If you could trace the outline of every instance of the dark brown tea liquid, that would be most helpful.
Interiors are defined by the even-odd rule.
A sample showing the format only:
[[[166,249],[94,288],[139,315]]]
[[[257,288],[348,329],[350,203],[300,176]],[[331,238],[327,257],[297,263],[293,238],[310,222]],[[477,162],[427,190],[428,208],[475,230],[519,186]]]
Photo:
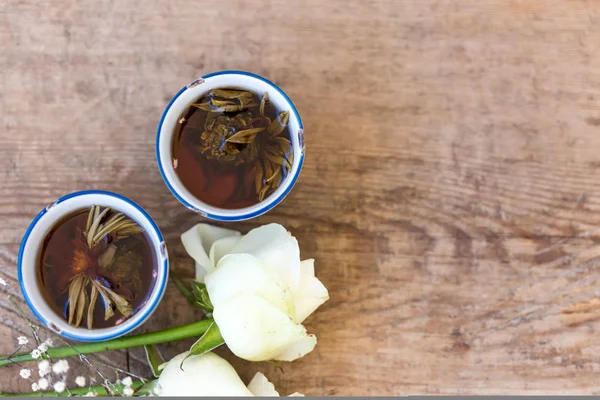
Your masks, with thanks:
[[[119,241],[109,235],[90,252],[81,233],[85,228],[89,210],[80,210],[58,222],[46,237],[40,255],[39,278],[44,289],[47,302],[61,316],[67,318],[69,284],[75,275],[83,273],[102,282],[102,284],[124,298],[131,304],[133,311],[126,318],[115,309],[115,315],[106,320],[103,301],[100,297],[95,303],[92,328],[104,328],[117,325],[132,317],[145,304],[154,285],[157,266],[154,251],[144,233],[136,233]],[[127,265],[135,268],[129,270],[98,267],[98,255],[114,241]],[[87,287],[88,299],[91,289]],[[81,327],[85,328],[85,323]]]
[[[257,191],[261,183],[267,182],[267,176],[274,176],[273,187],[263,193],[264,198],[268,197],[288,175],[289,169],[284,166],[276,165],[267,160],[267,148],[278,148],[283,143],[283,156],[287,161],[292,160],[289,129],[287,125],[281,133],[274,137],[266,131],[257,134],[252,144],[236,144],[240,158],[248,160],[241,162],[225,162],[210,156],[215,147],[207,150],[206,142],[202,140],[203,132],[206,136],[206,124],[210,112],[191,106],[180,118],[172,144],[173,164],[176,172],[183,185],[198,199],[213,206],[229,209],[239,209],[257,204],[261,200]],[[218,114],[228,118],[234,118],[238,115],[243,116],[249,121],[250,125],[240,129],[254,128],[261,125],[259,109],[257,106],[237,112],[223,112]],[[262,114],[265,125],[278,119],[278,111],[271,102],[266,101]],[[210,142],[216,147],[225,143],[225,139],[235,132],[235,127],[230,132]],[[261,94],[252,93],[252,104],[261,104]],[[196,103],[206,102],[206,96],[196,99]],[[222,88],[226,90],[242,90],[233,88]],[[277,167],[281,172],[275,174]]]

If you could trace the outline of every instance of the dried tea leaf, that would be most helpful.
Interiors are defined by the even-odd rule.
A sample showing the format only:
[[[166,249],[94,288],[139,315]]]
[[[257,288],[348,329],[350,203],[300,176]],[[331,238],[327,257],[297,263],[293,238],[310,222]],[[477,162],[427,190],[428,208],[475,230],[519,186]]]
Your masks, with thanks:
[[[142,283],[139,271],[143,268],[143,259],[136,250],[136,246],[140,244],[134,239],[127,239],[122,242],[120,242],[112,264],[107,269],[122,286],[136,292],[142,290]]]
[[[98,258],[98,265],[103,268],[105,268],[112,264],[113,261],[117,250],[117,247],[113,244],[112,244],[108,246],[108,247]]]
[[[235,101],[231,100],[221,100],[213,98],[213,99],[210,100],[210,104],[213,108],[217,107],[221,107],[229,105],[237,105],[239,104]]]
[[[104,237],[109,234],[113,234],[121,238],[126,237],[130,235],[135,233],[139,233],[143,232],[143,229],[133,221],[126,217],[116,220],[105,228],[102,232],[96,235],[95,238],[98,238],[98,241],[94,241],[93,245],[95,245],[101,241]]]
[[[104,286],[96,280],[92,281],[93,285],[97,287],[98,291],[102,298],[104,304],[105,312],[105,320],[107,320],[113,316],[114,316],[113,304],[110,298],[106,292],[104,290]]]
[[[68,320],[68,324],[72,324],[78,302],[80,297],[80,293],[82,289],[83,283],[83,275],[78,275],[72,279],[71,283],[69,287],[69,307]]]
[[[113,228],[115,226],[120,222],[127,218],[123,213],[117,213],[110,218],[103,227],[98,229],[98,232],[94,235],[93,242],[96,243],[100,242]]]
[[[263,178],[263,182],[267,180],[268,177],[272,176],[275,171],[278,167],[268,160],[265,160],[264,165],[264,170],[262,178]]]
[[[89,307],[88,306],[87,319],[87,327],[90,331],[91,330],[93,325],[93,315],[98,296],[98,290],[96,286],[97,285],[92,284]]]
[[[293,163],[294,157],[294,153],[290,151],[289,155],[286,156],[286,165],[288,172],[292,170]]]
[[[249,102],[247,103],[226,105],[218,107],[214,107],[211,109],[212,111],[223,112],[237,112],[245,110],[245,109],[258,106],[258,103]]]
[[[265,157],[270,161],[278,165],[283,165],[286,161],[284,157],[283,156],[274,154],[268,151],[265,151],[264,154]]]
[[[260,115],[264,117],[264,111],[266,102],[270,99],[269,98],[268,92],[264,92],[261,98],[260,108],[259,109]]]
[[[262,201],[264,199],[267,192],[270,188],[270,185],[265,185],[260,191],[258,194],[259,198],[259,201]]]
[[[277,136],[283,132],[288,123],[289,119],[289,111],[283,111],[285,112],[280,112],[277,119],[272,121],[269,130],[269,134],[273,137]]]
[[[263,169],[260,163],[256,163],[255,180],[255,189],[257,194],[259,193],[261,188],[262,188],[263,183],[262,179],[263,175]]]
[[[273,183],[278,183],[281,177],[282,173],[281,168],[277,168],[273,174],[267,178],[266,177],[266,182],[268,183],[275,182]]]
[[[75,327],[79,327],[84,316],[88,301],[87,294],[87,290],[86,292],[85,287],[86,285],[83,285],[82,288],[79,293],[79,298],[77,304],[76,316],[76,320],[74,325]],[[88,279],[90,278],[85,278]]]
[[[236,99],[236,98],[252,96],[251,92],[241,90],[225,89],[214,89],[209,92],[209,95],[211,95],[227,99]]]
[[[226,142],[243,144],[247,144],[252,142],[258,134],[266,129],[263,127],[258,128],[253,128],[239,131],[230,137],[226,139]]]
[[[209,104],[208,102],[205,102],[201,103],[194,103],[190,105],[192,106],[205,111],[212,111],[213,109]]]
[[[284,155],[289,153],[291,149],[291,145],[290,141],[286,138],[282,137],[276,137],[275,139],[277,144],[279,145]]]
[[[92,224],[88,232],[87,239],[87,243],[90,250],[93,246],[93,239],[97,232],[97,229],[100,224],[102,218],[110,211],[110,207],[107,207],[94,219]]]
[[[88,232],[91,226],[92,222],[94,218],[95,208],[97,206],[93,205],[90,209],[87,220],[85,232],[86,232],[86,237]]]
[[[103,290],[110,296],[114,303],[116,307],[123,316],[128,316],[132,312],[132,308],[128,301],[117,293],[106,287],[103,287]]]
[[[100,206],[95,205],[93,220],[97,219],[99,215],[100,211]]]

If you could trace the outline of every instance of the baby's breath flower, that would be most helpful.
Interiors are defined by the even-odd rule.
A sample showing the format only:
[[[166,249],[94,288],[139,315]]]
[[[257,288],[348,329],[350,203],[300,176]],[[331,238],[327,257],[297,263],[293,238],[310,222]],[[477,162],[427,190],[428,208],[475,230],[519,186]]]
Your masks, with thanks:
[[[76,385],[80,387],[84,387],[86,385],[86,381],[85,377],[81,376],[77,376],[75,379],[75,381]]]
[[[38,363],[38,372],[40,377],[43,377],[51,373],[51,366],[49,361],[47,360],[43,360]]]
[[[30,378],[31,374],[31,370],[29,369],[21,369],[20,372],[20,376],[24,379],[26,379]]]
[[[17,340],[19,345],[26,345],[28,342],[28,338],[24,336],[20,336],[16,338],[18,339]]]
[[[41,353],[39,349],[34,349],[31,353],[32,358],[35,359],[39,359],[41,357]]]
[[[48,346],[46,347],[51,347],[53,346],[53,342],[51,338],[49,338],[44,341],[44,343]]]
[[[69,365],[67,361],[63,359],[56,361],[52,366],[52,371],[56,374],[62,374],[66,373],[69,369]]]
[[[87,392],[84,396],[85,397],[96,397],[97,395],[97,393],[90,391],[91,392]]]
[[[4,286],[8,286],[8,283],[2,278],[0,278],[0,285]]]
[[[64,381],[57,381],[53,386],[54,390],[58,393],[62,393],[66,388],[66,385]]]
[[[161,389],[160,385],[159,385],[155,386],[155,387],[153,391],[155,395],[160,396],[162,393],[162,387]]]
[[[38,346],[38,350],[42,353],[44,353],[48,351],[48,347],[46,343],[42,343]]]
[[[41,378],[38,382],[38,384],[41,390],[45,390],[49,387],[49,383],[48,379],[45,378]]]
[[[126,387],[130,387],[131,386],[133,382],[131,377],[127,376],[122,380],[122,384],[126,386]]]
[[[123,395],[128,397],[132,396],[134,392],[132,388],[130,387],[125,387],[123,390]]]
[[[36,392],[40,390],[40,387],[38,383],[36,382],[35,382],[31,384],[32,391]]]

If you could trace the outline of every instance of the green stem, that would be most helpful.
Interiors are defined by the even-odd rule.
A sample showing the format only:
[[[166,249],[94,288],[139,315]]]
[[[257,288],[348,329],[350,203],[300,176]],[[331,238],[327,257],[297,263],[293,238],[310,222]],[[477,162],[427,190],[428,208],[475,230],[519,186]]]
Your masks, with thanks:
[[[200,337],[206,332],[213,322],[213,319],[205,319],[200,321],[178,327],[166,329],[165,330],[124,337],[102,342],[85,343],[68,346],[49,348],[47,354],[52,359],[57,359],[74,356],[128,348],[161,343],[175,341],[195,337]],[[16,363],[21,363],[31,361],[35,361],[30,353],[21,353],[11,356],[0,357],[0,367]]]
[[[104,386],[93,386],[91,387],[78,388],[66,390],[60,393],[56,392],[42,392],[42,391],[26,393],[0,393],[0,397],[54,397],[78,396],[82,396],[90,392],[94,392],[98,396],[111,396],[111,395]],[[110,386],[113,393],[122,393],[125,386],[121,384],[116,384]],[[131,386],[134,391],[145,384],[140,381],[134,381]]]
[[[171,272],[170,274],[170,278],[173,283],[174,281],[174,283],[182,295],[187,298],[187,299],[192,305],[194,303],[194,299],[193,295],[178,276]]]

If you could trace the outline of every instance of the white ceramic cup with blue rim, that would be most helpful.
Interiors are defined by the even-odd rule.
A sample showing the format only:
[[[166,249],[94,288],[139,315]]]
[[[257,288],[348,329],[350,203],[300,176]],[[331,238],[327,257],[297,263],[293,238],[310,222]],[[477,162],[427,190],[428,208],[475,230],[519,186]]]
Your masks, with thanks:
[[[108,340],[127,334],[145,322],[155,309],[163,296],[166,287],[168,275],[168,257],[165,243],[158,228],[151,218],[142,208],[132,201],[120,195],[109,192],[92,190],[73,193],[65,196],[52,203],[39,213],[29,226],[22,241],[18,259],[18,277],[24,298],[33,313],[44,325],[66,338],[90,342]],[[133,316],[122,323],[113,327],[89,330],[83,327],[76,328],[68,325],[67,321],[48,304],[43,294],[44,289],[39,281],[39,258],[43,243],[47,235],[58,222],[75,211],[88,208],[93,205],[97,205],[119,211],[123,213],[135,221],[144,231],[149,240],[157,261],[154,279],[154,285],[145,303]]]
[[[265,213],[280,203],[293,187],[300,173],[304,158],[304,148],[303,125],[297,110],[288,96],[277,86],[263,77],[248,72],[228,70],[209,74],[194,81],[181,89],[170,102],[165,110],[158,126],[156,144],[156,155],[160,172],[167,186],[172,193],[183,205],[207,218],[222,221],[239,221],[253,218]],[[178,121],[191,104],[213,88],[232,87],[244,89],[260,94],[267,92],[270,100],[278,111],[290,111],[290,116],[288,124],[294,156],[292,168],[275,192],[262,201],[248,207],[237,209],[225,209],[209,205],[191,194],[187,188],[183,185],[176,173],[173,165],[172,146],[172,139],[177,127]]]

